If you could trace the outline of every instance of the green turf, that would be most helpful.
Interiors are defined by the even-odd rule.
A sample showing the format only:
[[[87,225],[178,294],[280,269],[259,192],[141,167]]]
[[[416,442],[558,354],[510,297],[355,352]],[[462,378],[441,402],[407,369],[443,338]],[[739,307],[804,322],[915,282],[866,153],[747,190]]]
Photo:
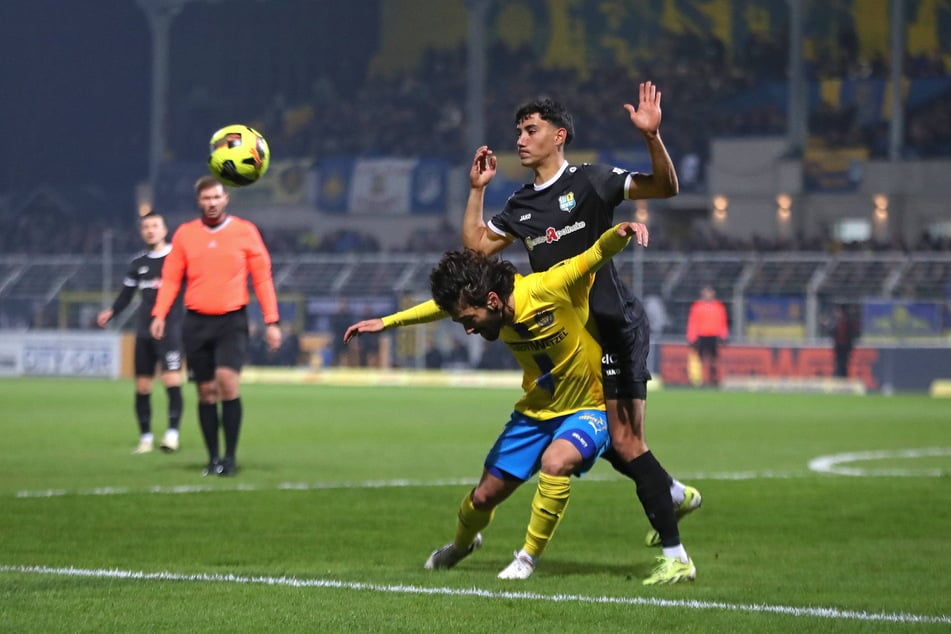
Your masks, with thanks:
[[[602,464],[575,485],[566,519],[530,581],[505,583],[494,578],[522,542],[534,483],[527,484],[499,509],[481,551],[452,571],[426,572],[421,566],[431,550],[450,539],[458,503],[479,473],[481,461],[519,394],[512,390],[245,385],[245,423],[236,479],[200,477],[206,459],[196,425],[193,388],[187,387],[182,452],[130,456],[136,440],[130,381],[0,380],[0,631],[305,632],[788,632],[949,631],[951,622],[951,402],[915,396],[878,397],[746,394],[669,390],[650,394],[647,437],[667,470],[702,489],[705,507],[682,524],[682,536],[699,569],[696,583],[648,589],[640,585],[655,553],[640,545],[648,526],[630,485]],[[921,457],[894,455],[839,464],[862,471],[854,476],[814,473],[807,467],[813,458],[842,453],[927,449]],[[164,431],[164,393],[154,396],[157,437]],[[881,614],[900,615],[897,621],[876,620]]]

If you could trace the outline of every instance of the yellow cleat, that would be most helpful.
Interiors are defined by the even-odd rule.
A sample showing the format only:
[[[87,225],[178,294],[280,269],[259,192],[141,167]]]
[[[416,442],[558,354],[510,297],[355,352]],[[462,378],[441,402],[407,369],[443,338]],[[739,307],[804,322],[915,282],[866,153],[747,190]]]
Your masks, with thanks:
[[[669,557],[661,556],[657,558],[657,564],[649,577],[642,581],[643,585],[650,585],[671,584],[686,581],[693,581],[696,577],[696,569],[693,563],[689,558],[686,563],[675,557]]]
[[[685,486],[685,495],[684,499],[675,509],[675,513],[678,523],[685,517],[701,507],[702,499],[700,492],[696,488],[689,486]],[[650,529],[645,538],[645,546],[650,547],[657,547],[661,546],[661,541],[659,533],[654,529]]]

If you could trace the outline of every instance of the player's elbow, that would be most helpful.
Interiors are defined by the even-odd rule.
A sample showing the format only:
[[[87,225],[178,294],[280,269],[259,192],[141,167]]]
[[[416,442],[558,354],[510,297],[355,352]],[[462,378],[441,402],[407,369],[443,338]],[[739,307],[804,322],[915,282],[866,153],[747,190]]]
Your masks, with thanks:
[[[463,246],[468,249],[475,251],[487,256],[492,256],[499,252],[505,245],[504,241],[496,240],[492,240],[490,232],[484,231],[478,236],[470,234],[463,237]]]
[[[679,194],[679,184],[678,180],[675,176],[671,176],[671,178],[663,180],[659,185],[660,192],[658,198],[670,198]]]

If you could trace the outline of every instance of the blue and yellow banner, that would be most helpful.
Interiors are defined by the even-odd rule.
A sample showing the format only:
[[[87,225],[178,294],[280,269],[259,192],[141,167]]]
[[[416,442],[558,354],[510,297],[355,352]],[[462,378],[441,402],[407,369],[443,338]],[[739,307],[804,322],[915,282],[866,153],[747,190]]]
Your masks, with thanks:
[[[378,214],[414,214],[445,213],[448,202],[447,191],[450,164],[446,160],[434,158],[409,158],[399,157],[358,159],[347,155],[323,158],[315,169],[316,179],[314,203],[318,211],[325,213]]]
[[[941,303],[933,302],[894,300],[868,300],[863,303],[862,324],[862,338],[897,340],[941,337],[944,333],[943,315],[944,307]]]
[[[745,298],[745,334],[747,338],[755,340],[774,340],[797,341],[805,339],[805,298],[801,295],[752,295]]]

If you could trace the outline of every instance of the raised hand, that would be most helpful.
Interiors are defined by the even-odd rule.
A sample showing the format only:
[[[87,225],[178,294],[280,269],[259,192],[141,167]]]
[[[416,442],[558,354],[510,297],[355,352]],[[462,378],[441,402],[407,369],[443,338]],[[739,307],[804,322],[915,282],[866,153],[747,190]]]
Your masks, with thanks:
[[[639,103],[636,109],[631,103],[624,104],[624,108],[628,111],[631,120],[637,129],[646,134],[656,134],[659,129],[662,117],[661,108],[661,93],[651,81],[639,83]]]
[[[497,161],[496,157],[492,151],[486,146],[481,146],[476,151],[470,172],[470,185],[474,188],[485,188],[495,175]]]

